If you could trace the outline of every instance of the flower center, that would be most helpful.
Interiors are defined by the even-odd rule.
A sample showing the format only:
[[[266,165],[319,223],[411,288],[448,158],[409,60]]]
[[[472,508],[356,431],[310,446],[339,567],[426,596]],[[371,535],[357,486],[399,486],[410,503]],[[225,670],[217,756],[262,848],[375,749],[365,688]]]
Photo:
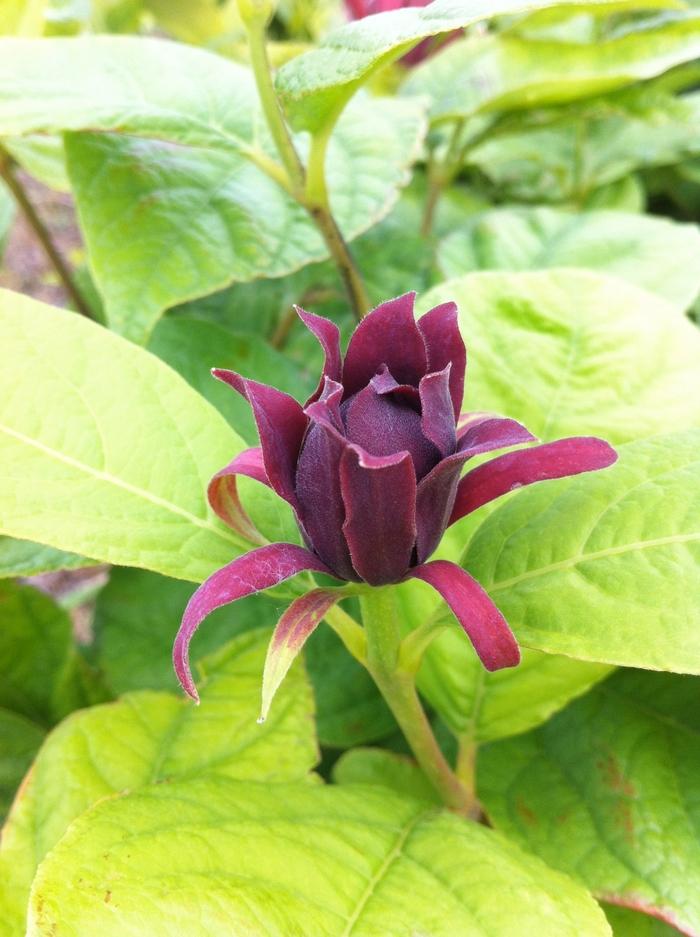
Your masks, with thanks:
[[[379,456],[391,455],[400,451],[408,451],[413,459],[416,475],[419,480],[431,470],[441,458],[439,451],[423,434],[421,427],[421,415],[405,400],[397,399],[391,394],[377,394],[370,385],[341,404],[341,413],[345,426],[348,440],[361,446],[372,455]]]

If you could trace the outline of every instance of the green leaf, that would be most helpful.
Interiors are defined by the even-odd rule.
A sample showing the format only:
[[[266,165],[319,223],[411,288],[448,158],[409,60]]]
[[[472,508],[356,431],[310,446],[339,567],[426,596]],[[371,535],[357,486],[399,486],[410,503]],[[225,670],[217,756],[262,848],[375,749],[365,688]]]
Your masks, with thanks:
[[[382,788],[244,785],[225,779],[197,780],[160,786],[100,805],[76,823],[40,869],[32,891],[28,937],[48,937],[54,925],[71,933],[98,932],[106,937],[130,932],[165,937],[176,920],[178,934],[206,937],[227,933],[312,934],[318,937],[387,934],[403,937],[423,932],[438,937],[511,937],[515,931],[550,937],[610,934],[602,912],[581,888],[490,831],[414,801],[396,798]]]
[[[619,280],[581,271],[560,270],[530,273],[480,273],[449,281],[420,298],[421,311],[445,300],[455,300],[460,308],[460,325],[470,354],[465,409],[493,411],[521,420],[534,433],[546,441],[568,435],[597,434],[616,444],[664,431],[700,425],[700,332],[670,304]]]
[[[403,9],[377,15],[341,26],[326,37],[318,47],[298,57],[280,69],[277,78],[277,87],[294,128],[318,133],[334,121],[355,91],[379,68],[398,59],[422,39],[470,26],[479,21],[503,14],[512,14],[552,6],[551,0],[456,0],[436,0],[427,7]],[[553,5],[565,7],[574,1],[579,9],[602,10],[606,12],[628,8],[677,6],[666,2],[626,3],[618,0],[581,3],[574,0],[560,0]]]
[[[368,784],[386,787],[400,794],[430,803],[440,803],[439,796],[413,759],[408,756],[377,748],[356,748],[344,753],[333,766],[332,776],[335,783],[344,785],[349,784]]]
[[[251,70],[212,54],[163,40],[127,37],[94,37],[74,39],[3,42],[0,64],[0,136],[71,131],[101,131],[78,136],[68,135],[66,147],[69,174],[76,197],[94,278],[103,297],[109,324],[138,342],[144,342],[163,309],[238,281],[281,276],[329,254],[310,216],[286,192],[272,142],[266,131]],[[336,220],[349,241],[388,213],[419,149],[425,130],[424,106],[417,101],[366,100],[347,113],[329,142],[326,165],[330,200]],[[103,132],[118,131],[120,138]]]
[[[45,734],[43,728],[26,717],[0,708],[0,819],[4,817],[11,804],[20,783],[42,742]]]
[[[644,85],[590,103],[533,113],[531,120],[522,120],[513,128],[503,127],[467,152],[467,166],[475,167],[491,182],[501,200],[536,202],[568,202],[582,206],[596,189],[621,179],[639,169],[675,163],[698,152],[700,128],[700,96],[696,93],[679,97]]]
[[[485,670],[462,632],[452,626],[434,641],[424,659],[419,675],[419,689],[457,737],[476,744],[517,734],[543,723],[572,699],[581,695],[610,672],[611,666],[604,664],[595,664],[523,648],[521,664],[516,668],[490,673]]]
[[[81,317],[7,291],[0,291],[0,385],[3,409],[0,425],[0,514],[3,534],[39,541],[60,549],[82,553],[101,561],[148,568],[179,578],[200,581],[246,546],[223,526],[207,507],[205,490],[210,477],[245,446],[223,418],[174,372],[154,356]],[[262,504],[271,495],[258,484],[250,495]]]
[[[57,549],[28,541],[0,535],[0,578],[28,577],[41,573],[61,570],[82,568],[93,564],[95,562],[77,554],[67,553]]]
[[[318,758],[313,729],[311,692],[301,667],[293,668],[279,693],[278,704],[264,727],[255,723],[259,708],[260,680],[269,633],[267,629],[243,635],[200,663],[201,706],[197,706],[177,695],[144,691],[129,694],[117,703],[95,707],[73,715],[52,732],[41,750],[4,830],[0,855],[0,934],[7,937],[21,931],[28,891],[38,863],[58,841],[73,820],[105,796],[145,786],[168,787],[177,777],[208,776],[259,780],[272,790],[271,783],[305,778]]]
[[[69,134],[66,139],[68,169],[90,258],[91,269],[106,303],[107,317],[114,327],[137,340],[147,333],[165,308],[238,281],[280,276],[328,256],[327,248],[307,212],[244,155],[158,141],[101,134]],[[333,214],[348,241],[370,227],[392,207],[399,187],[409,179],[407,168],[414,159],[425,129],[422,104],[412,101],[399,102],[388,100],[364,100],[347,112],[330,141],[327,158],[327,177]]]
[[[469,356],[466,408],[472,410],[493,410],[519,419],[544,439],[595,433],[615,442],[700,422],[699,395],[689,402],[688,385],[699,381],[700,345],[697,330],[670,305],[619,281],[572,270],[523,274],[475,274],[448,282],[420,299],[421,310],[448,299],[456,299]],[[419,688],[456,734],[479,742],[520,732],[537,725],[604,676],[615,661],[597,642],[594,653],[573,653],[586,662],[553,655],[555,651],[569,654],[571,647],[548,639],[530,641],[531,633],[519,629],[519,638],[552,654],[527,650],[520,668],[486,675],[461,632],[451,625],[428,649],[419,674]],[[478,512],[449,531],[443,545],[446,557],[461,562],[487,586],[495,574],[490,568],[506,538],[495,519],[488,540],[478,534],[488,523],[489,509]],[[568,523],[558,530],[554,511],[543,516],[536,532],[522,534],[520,551],[530,550],[530,536],[544,556],[551,548],[551,540],[561,541],[563,551],[568,531],[572,552],[593,521],[597,505],[586,486],[614,484],[609,472],[585,477],[579,482],[578,529]],[[558,579],[549,620],[559,613],[563,622],[579,602],[576,566],[569,570],[571,587],[562,595]],[[547,500],[563,489],[550,482],[539,491],[535,488],[512,496],[512,511],[529,498]],[[536,619],[536,611],[515,608],[504,597],[506,616],[512,625]],[[624,623],[631,618],[620,594],[617,607]],[[418,608],[416,584],[411,585],[409,607]],[[436,611],[433,602],[414,626]],[[582,613],[576,629],[589,629]],[[498,578],[509,578],[498,568]],[[493,593],[498,604],[503,593]]]
[[[509,32],[470,37],[454,43],[413,71],[401,90],[408,95],[427,95],[431,100],[430,115],[433,122],[466,118],[481,112],[502,112],[558,105],[611,92],[639,80],[647,80],[700,56],[700,16],[691,12],[656,18],[590,43],[532,39]]]
[[[272,385],[303,402],[315,389],[321,368],[321,360],[315,373],[308,367],[305,371],[258,336],[234,333],[214,323],[183,316],[169,316],[160,321],[154,331],[148,346],[150,350],[183,376],[190,384],[222,413],[234,429],[249,445],[258,445],[258,434],[249,403],[211,376],[211,368],[215,366],[233,370],[255,380]]]
[[[613,930],[614,937],[679,937],[679,931],[658,919],[642,913],[613,905],[604,905],[605,914]]]
[[[700,674],[700,429],[650,438],[621,447],[619,463],[605,471],[527,488],[516,494],[487,518],[470,542],[463,563],[491,595],[523,645],[590,661]]]
[[[488,747],[479,756],[479,789],[492,821],[501,829],[554,866],[568,872],[608,900],[657,915],[687,934],[700,934],[700,894],[699,797],[700,726],[697,703],[700,681],[694,678],[631,672],[616,675],[532,734]]]
[[[0,708],[16,712],[47,728],[73,710],[86,703],[81,676],[85,666],[78,654],[72,639],[72,625],[67,613],[48,596],[34,588],[3,580],[0,584],[0,617],[2,624],[0,631]]]
[[[685,310],[692,304],[700,289],[700,231],[696,225],[676,223],[667,219],[615,211],[595,211],[571,213],[548,208],[538,207],[497,209],[477,216],[445,238],[438,247],[437,264],[446,279],[479,270],[535,270],[553,267],[581,267],[620,277],[661,296]]]

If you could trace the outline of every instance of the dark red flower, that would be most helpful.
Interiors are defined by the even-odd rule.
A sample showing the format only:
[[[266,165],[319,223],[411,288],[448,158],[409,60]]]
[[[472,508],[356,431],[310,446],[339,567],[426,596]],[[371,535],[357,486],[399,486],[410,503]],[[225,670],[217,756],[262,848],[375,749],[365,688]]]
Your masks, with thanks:
[[[326,356],[319,386],[304,407],[285,393],[225,370],[212,373],[245,397],[251,404],[260,435],[261,448],[246,450],[215,476],[209,487],[210,503],[219,516],[241,533],[250,534],[251,527],[237,497],[235,479],[240,473],[268,485],[293,507],[307,549],[290,544],[272,544],[247,554],[213,575],[197,592],[188,607],[176,645],[176,669],[187,691],[194,692],[186,661],[188,641],[203,618],[216,607],[275,584],[305,569],[328,573],[339,579],[381,586],[419,577],[434,587],[450,605],[488,670],[516,664],[520,656],[509,627],[482,588],[460,567],[444,561],[427,562],[448,526],[489,501],[526,484],[607,467],[615,461],[616,453],[605,441],[591,437],[570,438],[502,455],[460,476],[466,463],[479,454],[536,441],[532,434],[517,421],[487,413],[460,414],[467,358],[454,303],[439,305],[415,321],[413,293],[382,303],[356,327],[343,360],[335,323],[298,309],[299,316],[320,342]],[[321,597],[308,607],[319,609],[325,600]]]

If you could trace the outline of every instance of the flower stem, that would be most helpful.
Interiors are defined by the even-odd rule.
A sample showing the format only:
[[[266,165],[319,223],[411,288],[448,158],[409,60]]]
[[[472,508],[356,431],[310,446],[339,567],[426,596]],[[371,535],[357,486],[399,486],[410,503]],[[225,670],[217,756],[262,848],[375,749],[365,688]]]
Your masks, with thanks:
[[[267,52],[265,26],[262,20],[252,20],[245,23],[247,33],[251,63],[264,115],[279,154],[291,182],[291,191],[297,198],[301,197],[304,187],[305,176],[304,169],[283,116],[282,110],[274,88],[270,64]]]
[[[451,768],[440,749],[416,691],[413,673],[399,668],[400,633],[396,613],[396,600],[391,587],[370,589],[361,596],[360,600],[367,641],[367,667],[400,726],[420,767],[447,806],[459,813],[469,815],[473,808],[472,798]]]
[[[308,172],[303,166],[286,123],[279,100],[275,92],[265,39],[265,23],[258,18],[245,22],[249,45],[251,64],[266,121],[289,179],[289,186],[284,186],[298,203],[304,206],[314,221],[338,269],[357,320],[361,319],[369,310],[369,304],[362,281],[349,249],[331,212],[325,180],[325,156],[332,125],[324,132],[313,137]]]
[[[0,147],[0,176],[9,189],[42,247],[68,295],[79,313],[91,319],[95,319],[93,311],[74,283],[70,270],[54,243],[48,229],[38,214],[15,170],[15,164],[11,157]]]
[[[325,174],[325,163],[328,144],[333,124],[329,123],[327,128],[313,137],[309,156],[304,204],[314,219],[337,266],[349,297],[355,316],[359,321],[369,310],[369,303],[364,286],[351,253],[332,215]]]

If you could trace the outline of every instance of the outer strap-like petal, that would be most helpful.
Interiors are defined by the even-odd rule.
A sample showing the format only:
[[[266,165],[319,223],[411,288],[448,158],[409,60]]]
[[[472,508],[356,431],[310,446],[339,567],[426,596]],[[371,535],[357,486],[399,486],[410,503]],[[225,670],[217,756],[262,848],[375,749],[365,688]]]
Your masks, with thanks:
[[[261,547],[241,556],[209,577],[195,592],[186,607],[173,649],[173,661],[176,673],[183,688],[193,699],[199,700],[189,667],[189,645],[200,623],[216,609],[252,594],[269,588],[305,570],[310,570],[333,575],[331,571],[311,552],[295,544],[277,543]]]
[[[487,413],[461,414],[457,435],[459,442],[459,451],[468,453],[470,457],[497,449],[510,447],[536,441],[536,437],[531,434],[522,424],[514,420]]]
[[[533,441],[533,437],[525,427],[513,420],[482,413],[471,415],[472,419],[462,432],[457,452],[443,459],[419,482],[417,494],[417,559],[420,564],[428,559],[437,547],[447,526],[451,523],[452,514],[458,491],[459,480],[464,464],[474,456],[497,449]]]
[[[427,372],[441,371],[451,362],[450,381],[450,392],[455,422],[459,415],[463,400],[466,364],[466,349],[459,329],[457,305],[453,302],[447,302],[433,308],[419,319],[417,325],[423,337],[427,354]]]
[[[317,388],[306,403],[306,405],[318,399],[323,391],[325,379],[340,382],[342,375],[342,360],[340,346],[340,333],[336,324],[330,320],[305,311],[301,307],[295,306],[296,312],[306,326],[318,340],[324,352],[324,362],[322,374]]]
[[[450,382],[451,364],[449,363],[440,371],[428,374],[421,379],[419,389],[422,416],[421,425],[423,435],[435,445],[443,457],[454,453],[456,446],[455,418],[450,393]]]
[[[386,365],[397,383],[417,386],[421,378],[427,371],[427,360],[425,344],[414,318],[413,311],[415,296],[413,292],[383,303],[367,315],[356,328],[350,340],[343,367],[343,383],[346,399],[366,386],[382,365]]]
[[[464,476],[459,484],[456,499],[450,520],[453,523],[485,504],[515,489],[541,481],[575,475],[604,468],[614,463],[618,459],[615,450],[604,440],[593,437],[574,437],[506,454],[479,466]]]
[[[520,652],[514,636],[504,617],[478,582],[456,564],[441,559],[413,568],[408,578],[418,578],[432,586],[443,598],[472,642],[475,650],[486,669],[490,671],[516,666],[520,660]]]
[[[407,451],[384,457],[371,456],[356,445],[349,444],[342,456],[340,464],[341,489],[346,515],[343,530],[355,570],[370,585],[381,585],[399,581],[409,567],[416,536],[416,476],[412,458]]]
[[[218,379],[232,387],[248,400],[251,405],[259,433],[265,471],[271,487],[294,508],[298,508],[294,487],[296,464],[308,421],[299,403],[290,396],[272,387],[242,377],[234,372],[222,369],[215,369],[211,372]]]
[[[326,613],[342,596],[342,591],[337,589],[317,589],[307,593],[294,601],[279,619],[267,650],[262,683],[262,701],[259,722],[265,722],[274,696],[308,637],[312,634]]]
[[[236,475],[245,475],[270,486],[264,467],[260,448],[250,448],[242,452],[228,465],[215,474],[209,483],[207,492],[209,503],[217,515],[229,526],[244,537],[254,543],[262,543],[266,542],[249,517],[239,498],[236,481]]]

